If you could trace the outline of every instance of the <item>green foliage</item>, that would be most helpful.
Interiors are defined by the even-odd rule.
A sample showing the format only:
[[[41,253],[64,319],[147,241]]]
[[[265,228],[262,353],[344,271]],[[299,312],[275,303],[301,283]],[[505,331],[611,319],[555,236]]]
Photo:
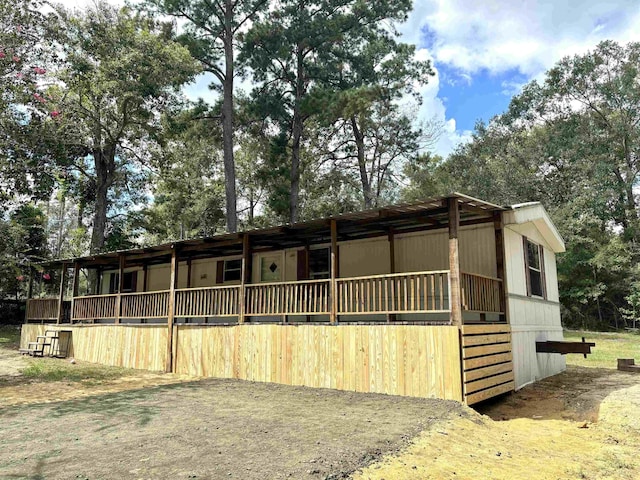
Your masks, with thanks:
[[[0,325],[0,348],[10,349],[15,350],[19,347],[20,341],[20,337],[21,333],[20,326],[10,325]]]
[[[29,263],[44,260],[48,255],[45,231],[45,224],[46,220],[43,212],[38,208],[31,205],[23,205],[5,218],[0,217],[0,299],[4,295],[16,298],[26,294],[26,286],[29,273]]]
[[[47,99],[40,111],[42,117],[58,112],[48,123],[50,137],[60,151],[59,164],[68,179],[74,182],[69,191],[74,192],[85,213],[93,213],[91,251],[104,249],[106,235],[120,227],[109,223],[108,216],[133,204],[143,201],[150,147],[162,140],[159,118],[163,111],[176,107],[180,99],[179,88],[199,72],[199,68],[186,49],[170,39],[162,25],[131,13],[125,9],[119,10],[101,2],[77,16],[60,9],[58,22],[50,34],[64,54],[64,62],[54,75],[62,83],[47,89]]]
[[[224,221],[224,183],[220,169],[221,163],[220,138],[218,134],[211,135],[210,122],[206,121],[205,106],[199,105],[191,111],[187,111],[176,117],[166,119],[169,125],[164,146],[155,154],[155,165],[157,174],[153,180],[153,204],[143,211],[139,222],[145,233],[147,243],[155,243],[214,235],[223,229]]]
[[[407,185],[402,191],[402,196],[405,200],[410,202],[419,201],[426,198],[447,194],[446,177],[442,179],[442,175],[440,167],[444,161],[443,157],[426,153],[415,157],[412,161],[406,163],[403,169],[403,173],[407,181]]]
[[[299,219],[301,200],[300,194],[303,171],[302,153],[309,139],[306,131],[312,119],[329,109],[340,110],[327,103],[350,89],[366,87],[376,92],[378,97],[393,97],[395,92],[391,85],[395,79],[390,79],[387,85],[380,85],[384,73],[394,69],[395,58],[385,62],[384,55],[403,48],[394,43],[393,22],[404,20],[412,4],[408,1],[393,2],[331,1],[299,1],[287,0],[280,3],[263,18],[253,24],[245,38],[244,48],[240,58],[253,69],[253,77],[257,85],[252,94],[256,115],[264,119],[275,131],[272,153],[269,157],[273,168],[280,176],[279,186],[283,181],[289,184],[273,190],[269,203],[281,214],[284,210],[284,189],[289,188],[288,217],[293,223]],[[282,141],[288,138],[287,151]],[[335,103],[346,103],[336,98]],[[411,48],[405,48],[406,52],[412,53]],[[376,67],[380,68],[379,76]]]
[[[449,191],[460,191],[500,204],[510,204],[534,200],[541,201],[547,208],[566,241],[567,253],[558,256],[558,275],[564,324],[584,328],[619,328],[635,318],[637,305],[638,271],[636,266],[640,260],[638,228],[638,199],[634,190],[640,179],[640,79],[640,44],[634,42],[624,46],[604,41],[593,52],[564,59],[549,71],[543,83],[531,82],[512,101],[508,110],[487,125],[478,124],[471,141],[463,145],[443,162],[427,158],[405,168],[412,185],[403,193],[408,199]]]
[[[44,2],[37,0],[0,0],[0,202],[9,202],[17,195],[32,199],[47,198],[54,184],[50,169],[52,158],[43,147],[38,131],[38,121],[32,117],[32,112],[43,98],[39,96],[38,88],[39,82],[45,81],[47,69],[51,63],[53,55],[46,42],[42,41],[49,18],[42,13]]]

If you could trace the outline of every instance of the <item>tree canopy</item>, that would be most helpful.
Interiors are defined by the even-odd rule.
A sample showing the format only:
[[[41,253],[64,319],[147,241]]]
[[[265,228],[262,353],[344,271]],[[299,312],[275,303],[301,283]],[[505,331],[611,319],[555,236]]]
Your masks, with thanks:
[[[429,61],[420,60],[414,45],[402,43],[395,28],[413,8],[410,0],[284,0],[275,3],[262,0],[219,1],[147,0],[119,9],[101,1],[79,11],[38,0],[0,0],[0,295],[24,296],[27,264],[50,257],[71,256],[296,221],[458,191],[501,204],[538,200],[546,206],[565,239],[568,251],[557,259],[564,322],[568,325],[603,328],[623,326],[640,316],[640,195],[640,43],[602,42],[586,53],[561,59],[542,79],[525,85],[502,114],[476,126],[470,139],[445,158],[432,151],[442,127],[435,122],[417,123],[415,114],[420,105],[418,87],[430,81],[435,70]],[[212,100],[188,101],[184,89],[209,74]]]
[[[558,268],[563,317],[567,324],[585,327],[619,327],[638,310],[638,214],[638,186],[640,170],[640,43],[621,45],[606,40],[587,54],[564,58],[548,71],[543,82],[532,81],[513,98],[507,111],[495,118],[487,125],[477,125],[471,141],[461,146],[446,159],[423,157],[420,163],[409,166],[407,171],[411,184],[404,194],[411,199],[429,192],[459,190],[503,205],[538,199],[546,206],[566,241],[568,251],[558,258]]]

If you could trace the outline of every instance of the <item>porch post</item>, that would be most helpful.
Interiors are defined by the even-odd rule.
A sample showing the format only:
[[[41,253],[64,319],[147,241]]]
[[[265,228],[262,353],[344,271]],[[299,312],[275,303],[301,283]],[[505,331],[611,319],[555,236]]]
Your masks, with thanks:
[[[395,258],[395,232],[393,228],[389,228],[388,234],[389,248],[390,253],[389,258],[389,273],[392,274],[396,273]],[[396,320],[396,314],[387,314],[387,323],[391,322]]]
[[[80,266],[79,262],[75,261],[74,264],[74,269],[73,286],[71,304],[70,317],[69,321],[73,324],[73,319],[74,305],[75,299],[78,295],[79,288]]]
[[[167,347],[165,372],[170,374],[173,370],[173,328],[175,312],[175,292],[177,280],[177,252],[175,247],[173,247],[171,253],[170,282],[170,287],[167,317]]]
[[[78,295],[79,287],[79,279],[80,267],[79,262],[74,262],[74,271],[73,286],[72,297],[74,298]]]
[[[192,265],[192,259],[190,256],[187,260],[187,271],[186,288],[191,288]]]
[[[499,293],[500,309],[503,313],[506,322],[509,323],[508,314],[506,306],[506,283],[504,263],[505,263],[504,256],[505,258],[504,249],[504,232],[501,212],[495,212],[494,217],[495,247],[496,251],[496,277],[502,280],[500,287]]]
[[[251,265],[250,240],[249,234],[244,233],[242,237],[242,249],[241,272],[241,281],[239,294],[238,317],[238,323],[242,325],[245,321],[246,301],[246,284],[250,282]]]
[[[460,221],[458,200],[456,197],[447,199],[448,207],[449,252],[450,290],[449,295],[451,308],[450,321],[451,325],[462,326],[462,320],[460,278],[459,250],[458,231]]]
[[[96,270],[96,291],[91,293],[98,295],[102,294],[101,293],[102,287],[102,267],[97,267]]]
[[[115,312],[116,314],[115,323],[118,324],[120,323],[121,307],[121,297],[123,286],[124,281],[123,276],[123,272],[125,265],[125,258],[123,254],[119,254],[118,284],[118,288],[116,300],[116,307]]]
[[[338,301],[337,294],[337,278],[339,273],[338,270],[337,233],[337,223],[335,219],[330,220],[331,238],[331,258],[330,281],[331,307],[330,312],[330,324],[337,324]]]
[[[67,272],[67,263],[62,264],[60,285],[59,294],[59,298],[57,316],[56,324],[60,324],[62,320],[63,312],[63,305],[65,289],[64,290],[66,280]]]
[[[148,284],[148,266],[145,262],[143,265],[143,288],[142,290],[143,292],[147,292]]]

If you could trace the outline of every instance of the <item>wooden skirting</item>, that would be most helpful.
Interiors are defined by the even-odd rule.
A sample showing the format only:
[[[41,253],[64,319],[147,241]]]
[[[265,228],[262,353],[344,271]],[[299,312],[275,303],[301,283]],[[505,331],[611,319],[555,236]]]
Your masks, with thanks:
[[[59,325],[38,325],[28,324],[22,326],[21,348],[25,348],[29,341],[35,341],[38,335],[44,335],[44,330],[71,330],[71,346],[67,356],[77,359],[106,365],[158,371],[164,369],[166,357],[167,329],[166,325],[85,325],[81,326]]]
[[[396,325],[253,325],[211,326],[180,324],[173,327],[174,372],[195,376],[228,378],[354,391],[430,398],[440,398],[463,401],[459,329],[454,326]],[[163,370],[167,352],[167,327],[163,325],[121,325],[23,325],[21,343],[26,344],[47,329],[63,329],[72,331],[72,355],[81,360],[110,365],[153,370]]]
[[[465,402],[470,405],[493,397],[514,390],[514,382],[512,348],[510,326],[506,324],[488,324],[486,325],[466,325],[462,327],[462,353],[464,396]]]
[[[309,325],[292,326],[274,325],[244,325],[228,327],[216,327],[180,325],[176,329],[176,373],[208,377],[233,378],[255,381],[397,395],[461,400],[461,390],[458,329],[450,326],[402,326],[390,325],[356,326],[347,325],[333,326]]]

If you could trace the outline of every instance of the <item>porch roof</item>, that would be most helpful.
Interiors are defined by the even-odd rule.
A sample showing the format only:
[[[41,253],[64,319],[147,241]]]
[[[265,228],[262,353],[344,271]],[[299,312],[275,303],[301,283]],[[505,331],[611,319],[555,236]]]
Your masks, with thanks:
[[[167,263],[173,249],[178,249],[181,259],[231,256],[242,254],[242,238],[249,234],[252,251],[264,251],[322,244],[331,242],[330,222],[334,219],[338,225],[338,241],[352,240],[387,235],[392,231],[397,234],[444,228],[448,227],[448,214],[447,203],[448,199],[458,199],[461,225],[469,225],[492,221],[495,212],[507,210],[507,208],[455,192],[445,196],[436,197],[413,203],[388,206],[381,208],[337,215],[298,223],[217,235],[210,237],[177,241],[154,246],[44,262],[39,264],[51,268],[58,268],[65,264],[79,263],[83,267],[117,268],[120,256],[125,255],[127,267],[144,264]]]

